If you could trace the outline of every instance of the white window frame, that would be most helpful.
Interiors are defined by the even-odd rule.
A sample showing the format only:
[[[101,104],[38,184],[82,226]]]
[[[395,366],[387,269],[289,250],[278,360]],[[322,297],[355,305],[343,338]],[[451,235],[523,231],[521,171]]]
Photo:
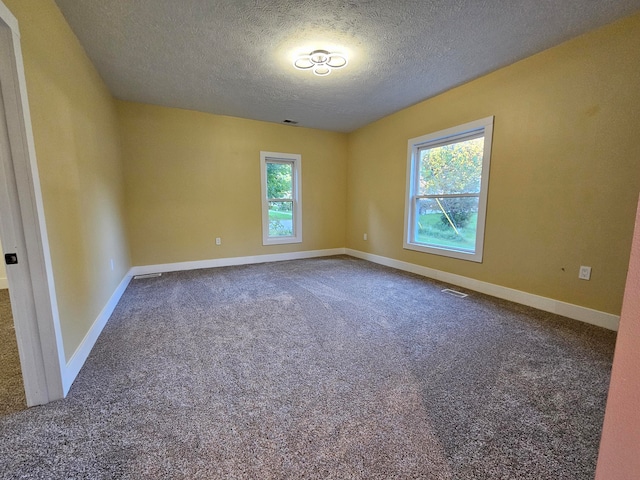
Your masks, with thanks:
[[[482,263],[483,256],[484,238],[491,152],[494,117],[490,116],[479,120],[418,137],[409,140],[408,145],[404,237],[404,248],[421,252]],[[421,148],[446,145],[464,140],[475,135],[484,137],[483,160],[479,198],[476,240],[474,251],[463,249],[423,244],[415,241],[415,218],[417,201],[425,196],[418,195],[419,168],[419,152]]]
[[[302,187],[301,183],[302,173],[302,163],[300,154],[295,154],[272,152],[260,151],[261,173],[262,220],[263,245],[272,245],[296,243],[302,243]],[[269,236],[269,202],[282,200],[280,199],[269,199],[267,196],[267,163],[286,163],[292,165],[292,202],[293,222],[294,232],[292,236],[285,236],[273,237]]]

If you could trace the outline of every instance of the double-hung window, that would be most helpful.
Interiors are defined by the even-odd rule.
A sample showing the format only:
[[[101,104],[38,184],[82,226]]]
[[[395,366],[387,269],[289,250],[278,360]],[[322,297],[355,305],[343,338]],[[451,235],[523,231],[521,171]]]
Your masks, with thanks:
[[[404,248],[478,262],[482,261],[493,122],[493,116],[409,140],[408,145],[407,187]]]
[[[261,152],[262,216],[263,245],[267,245],[291,243],[302,243],[302,205],[301,182],[301,155],[293,154],[266,152]]]

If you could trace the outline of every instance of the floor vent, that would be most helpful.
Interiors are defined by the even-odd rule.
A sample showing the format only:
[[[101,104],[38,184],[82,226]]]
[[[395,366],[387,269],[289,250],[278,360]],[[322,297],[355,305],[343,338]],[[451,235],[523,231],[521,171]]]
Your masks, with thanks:
[[[159,273],[151,273],[149,274],[136,275],[132,278],[135,279],[143,279],[150,278],[159,277],[163,274]]]
[[[449,289],[444,289],[440,291],[442,292],[459,298],[464,298],[468,296],[467,294],[455,290]]]

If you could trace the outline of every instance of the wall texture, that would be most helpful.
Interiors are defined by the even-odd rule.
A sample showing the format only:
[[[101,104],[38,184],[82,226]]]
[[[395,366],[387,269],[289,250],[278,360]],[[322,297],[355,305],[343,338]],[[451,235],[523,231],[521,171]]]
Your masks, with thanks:
[[[118,101],[125,170],[127,220],[133,265],[143,265],[345,247],[346,170],[347,138],[342,134],[162,107]],[[302,154],[303,240],[301,244],[262,246],[260,168],[260,150]],[[222,237],[222,246],[215,246],[215,237]]]
[[[632,236],[635,207],[640,187],[640,144],[637,139],[640,92],[637,82],[640,77],[640,15],[635,15],[502,69],[364,127],[349,136],[347,247],[489,282],[610,313],[619,315]],[[403,245],[407,143],[408,139],[495,114],[495,123],[486,226],[484,260],[481,264],[404,250]],[[593,267],[591,282],[577,279],[580,264]],[[362,241],[366,231],[370,240]]]
[[[640,204],[639,204],[634,233],[630,262],[625,291],[619,332],[617,340],[609,394],[607,404],[596,476],[596,480],[635,480],[640,472],[640,391],[640,351],[637,346],[640,338]]]
[[[67,360],[71,357],[130,266],[123,219],[123,185],[116,109],[113,99],[55,4],[52,0],[4,0],[6,4],[18,19],[39,172],[65,353]],[[111,270],[111,258],[115,266]]]

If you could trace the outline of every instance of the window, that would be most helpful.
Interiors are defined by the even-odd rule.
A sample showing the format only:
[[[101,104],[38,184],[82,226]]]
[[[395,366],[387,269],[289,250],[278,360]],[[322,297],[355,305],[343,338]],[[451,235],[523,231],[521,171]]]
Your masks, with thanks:
[[[301,155],[267,152],[261,152],[262,213],[263,245],[294,243],[302,242]]]
[[[480,262],[482,260],[493,121],[493,116],[484,119],[409,140],[408,145],[407,190],[404,248],[429,253]]]

